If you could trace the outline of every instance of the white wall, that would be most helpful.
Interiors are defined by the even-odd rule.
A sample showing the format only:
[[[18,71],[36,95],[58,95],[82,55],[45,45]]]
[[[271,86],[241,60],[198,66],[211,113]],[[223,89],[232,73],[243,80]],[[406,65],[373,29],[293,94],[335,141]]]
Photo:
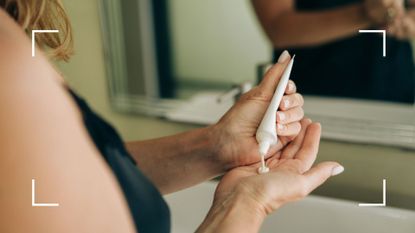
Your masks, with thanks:
[[[173,0],[169,1],[170,21],[171,30],[175,33],[172,35],[174,54],[175,75],[180,81],[189,79],[219,82],[227,82],[232,81],[240,83],[247,80],[252,80],[256,78],[256,66],[258,63],[269,62],[271,59],[271,47],[260,26],[257,20],[251,4],[251,0]]]

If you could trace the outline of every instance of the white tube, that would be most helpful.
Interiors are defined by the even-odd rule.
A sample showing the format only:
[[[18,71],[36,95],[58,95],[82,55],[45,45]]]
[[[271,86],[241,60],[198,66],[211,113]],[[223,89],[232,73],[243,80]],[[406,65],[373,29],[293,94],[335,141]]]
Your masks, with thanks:
[[[294,61],[294,56],[289,63],[280,80],[276,89],[273,97],[264,116],[256,133],[256,139],[259,145],[259,152],[261,156],[262,165],[260,169],[259,168],[259,173],[266,173],[269,169],[265,165],[265,157],[270,147],[278,143],[278,139],[276,129],[276,113],[278,109],[283,96],[287,87]]]

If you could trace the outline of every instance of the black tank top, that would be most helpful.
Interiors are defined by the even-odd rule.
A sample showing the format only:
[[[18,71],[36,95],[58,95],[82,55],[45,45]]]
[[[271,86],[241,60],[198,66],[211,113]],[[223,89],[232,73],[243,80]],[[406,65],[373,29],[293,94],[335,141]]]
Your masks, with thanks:
[[[129,206],[130,211],[134,220],[136,229],[141,233],[165,233],[170,232],[170,213],[167,205],[160,193],[150,181],[140,171],[132,158],[127,151],[121,138],[112,126],[107,123],[91,110],[85,101],[76,95],[73,91],[68,90],[76,102],[83,116],[84,124],[90,136],[103,157],[110,167],[115,175],[121,187]]]
[[[410,103],[414,103],[415,75],[412,49],[409,41],[401,41],[391,37],[387,37],[387,57],[383,57],[383,42],[380,34],[360,34],[356,31],[356,35],[318,46],[308,47],[285,48],[297,56],[296,63],[292,72],[292,78],[298,86],[300,92],[304,94],[324,96],[358,98]],[[332,9],[363,1],[360,0],[296,0],[296,11],[318,11]],[[274,61],[278,58],[283,49],[274,51]]]

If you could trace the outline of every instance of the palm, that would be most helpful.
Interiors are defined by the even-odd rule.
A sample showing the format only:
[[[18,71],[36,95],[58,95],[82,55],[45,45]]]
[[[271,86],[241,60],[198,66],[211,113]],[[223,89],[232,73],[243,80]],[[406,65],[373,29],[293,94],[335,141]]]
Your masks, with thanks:
[[[255,184],[261,186],[263,181],[264,177],[268,175],[259,176],[257,171],[261,163],[257,163],[255,164],[236,168],[227,173],[221,180],[216,190],[216,195],[220,195],[228,193],[235,189],[236,185],[241,184],[247,182],[251,184]],[[280,188],[285,190],[290,189],[296,189],[295,184],[300,184],[295,180],[300,177],[302,168],[304,165],[301,160],[295,159],[279,159],[279,152],[268,159],[267,164],[271,171],[273,178],[273,182],[278,182],[274,177],[280,177],[283,184],[287,183],[288,180],[291,180],[287,188],[281,187]]]
[[[280,62],[273,66],[267,73],[259,85],[243,95],[240,99],[221,119],[216,125],[217,133],[216,138],[220,138],[217,144],[217,148],[220,148],[217,154],[220,161],[232,167],[244,165],[249,165],[258,162],[260,158],[258,150],[258,145],[255,136],[257,130],[273,96],[283,72],[289,61],[287,58],[286,61]],[[267,157],[271,156],[279,151],[299,133],[301,127],[299,121],[303,118],[304,114],[302,107],[304,102],[302,96],[296,93],[296,88],[294,83],[290,81],[280,106],[280,110],[278,119],[274,124],[282,126],[282,129],[277,129],[277,134],[283,136],[278,138],[278,144],[271,147]],[[282,115],[286,117],[281,118]]]
[[[269,104],[267,101],[247,100],[242,106],[236,106],[237,112],[233,109],[222,119],[222,123],[226,124],[229,128],[234,130],[230,134],[229,132],[231,145],[226,145],[232,150],[226,152],[226,155],[230,161],[237,161],[237,166],[246,165],[250,165],[259,161],[260,157],[258,143],[255,137],[256,131]],[[283,148],[288,143],[292,140],[292,136],[278,136],[278,143],[270,149],[268,156],[272,156]],[[227,122],[227,119],[232,119],[232,121]],[[233,114],[235,111],[237,114]]]
[[[287,200],[296,200],[304,196],[306,192],[311,191],[311,187],[317,187],[318,183],[313,186],[304,184],[306,174],[312,170],[322,172],[321,167],[317,167],[310,170],[315,160],[317,154],[320,136],[320,128],[318,124],[312,124],[310,120],[302,120],[302,130],[298,136],[281,150],[270,157],[267,161],[267,166],[271,169],[268,174],[258,175],[257,170],[260,164],[256,163],[248,166],[244,166],[236,168],[228,172],[221,180],[215,192],[215,199],[219,200],[236,190],[241,188],[249,195],[261,193],[260,197],[268,197],[263,200],[265,208],[271,211],[276,209],[279,205]],[[328,166],[332,167],[333,163],[325,163],[325,168],[326,172]],[[317,180],[313,177],[313,181]],[[303,187],[310,188],[309,190]]]

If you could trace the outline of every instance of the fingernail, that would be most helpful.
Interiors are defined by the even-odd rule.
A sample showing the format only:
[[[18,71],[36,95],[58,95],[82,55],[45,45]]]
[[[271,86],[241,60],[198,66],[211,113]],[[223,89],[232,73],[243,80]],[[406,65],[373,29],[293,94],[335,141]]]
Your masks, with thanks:
[[[285,131],[285,126],[281,124],[277,124],[278,129],[283,131],[284,129]]]
[[[293,83],[289,82],[288,85],[288,89],[289,91],[293,91],[294,87]]]
[[[320,131],[324,131],[323,130],[321,123],[317,122],[316,121],[316,125],[318,125],[320,129]]]
[[[264,75],[266,73],[271,69],[273,65],[272,64],[268,64],[264,69]]]
[[[344,171],[344,167],[340,165],[336,167],[332,170],[332,176],[335,176],[340,174]]]
[[[290,103],[290,101],[288,100],[284,100],[284,106],[285,108],[289,107]]]
[[[277,112],[278,116],[280,120],[280,121],[284,121],[286,119],[286,115],[282,112]]]
[[[278,59],[278,63],[285,63],[289,57],[290,55],[287,50],[284,50],[284,51],[280,56]]]

